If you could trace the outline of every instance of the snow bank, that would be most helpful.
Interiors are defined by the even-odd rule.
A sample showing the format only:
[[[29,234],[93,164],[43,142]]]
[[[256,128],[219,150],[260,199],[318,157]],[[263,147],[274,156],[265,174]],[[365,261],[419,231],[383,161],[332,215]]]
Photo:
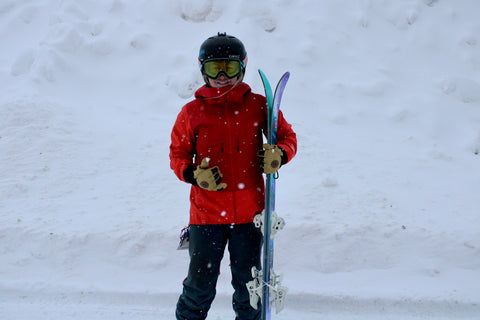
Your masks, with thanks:
[[[0,240],[0,287],[4,298],[0,318],[13,319],[15,310],[23,307],[25,319],[51,318],[56,309],[64,318],[79,319],[85,314],[100,319],[170,315],[187,269],[188,254],[175,250],[178,232],[188,221],[188,186],[178,181],[169,168],[168,153],[170,129],[179,110],[202,83],[196,60],[198,47],[205,38],[221,30],[237,36],[246,44],[249,57],[246,80],[259,94],[263,91],[256,69],[261,68],[274,82],[286,69],[293,73],[284,96],[283,111],[298,133],[299,153],[295,160],[282,169],[278,187],[277,212],[286,219],[287,227],[277,238],[276,272],[283,272],[291,294],[283,317],[310,319],[320,312],[323,318],[372,318],[383,309],[394,318],[442,316],[472,318],[479,314],[480,260],[479,202],[480,186],[480,26],[477,16],[479,5],[476,1],[321,1],[268,1],[260,2],[207,0],[164,2],[111,0],[99,1],[1,1],[0,6],[0,37],[4,49],[0,54]],[[229,270],[225,260],[219,285],[219,299],[213,311],[228,318]],[[138,296],[144,312],[119,307]],[[25,305],[44,307],[39,315]],[[100,306],[87,302],[99,299]],[[113,312],[104,311],[115,304]]]

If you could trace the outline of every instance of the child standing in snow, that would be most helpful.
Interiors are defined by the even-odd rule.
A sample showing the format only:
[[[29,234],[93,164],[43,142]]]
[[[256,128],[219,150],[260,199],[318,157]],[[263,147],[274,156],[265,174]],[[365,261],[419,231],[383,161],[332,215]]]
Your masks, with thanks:
[[[186,104],[179,113],[171,134],[170,157],[171,167],[180,180],[192,184],[190,196],[191,205],[189,227],[190,241],[189,245],[190,263],[187,277],[183,283],[183,291],[177,303],[176,320],[194,320],[205,319],[215,296],[221,261],[227,246],[230,253],[233,293],[233,307],[237,320],[260,320],[260,307],[257,311],[251,307],[246,283],[252,280],[251,270],[253,266],[260,270],[262,234],[253,224],[254,217],[264,209],[264,182],[262,173],[273,173],[295,156],[297,144],[296,135],[280,111],[278,119],[277,145],[264,145],[262,133],[266,133],[267,113],[265,97],[252,93],[250,87],[243,80],[248,59],[243,43],[235,37],[220,33],[202,42],[198,59],[205,84],[196,91],[194,100]]]

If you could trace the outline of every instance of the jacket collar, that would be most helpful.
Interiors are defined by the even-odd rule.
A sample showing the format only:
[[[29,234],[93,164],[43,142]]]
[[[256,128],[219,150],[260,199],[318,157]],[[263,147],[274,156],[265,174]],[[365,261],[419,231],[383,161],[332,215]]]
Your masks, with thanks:
[[[235,104],[242,103],[244,98],[245,94],[251,91],[251,89],[249,85],[243,82],[242,82],[234,86],[230,86],[221,88],[216,88],[208,87],[205,85],[198,89],[195,93],[195,98],[202,100],[206,103],[214,105],[223,104]]]

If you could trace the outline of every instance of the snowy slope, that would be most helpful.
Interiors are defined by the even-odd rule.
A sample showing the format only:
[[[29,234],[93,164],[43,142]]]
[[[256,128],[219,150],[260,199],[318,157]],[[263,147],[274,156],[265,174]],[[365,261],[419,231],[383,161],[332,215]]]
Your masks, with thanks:
[[[292,0],[249,1],[245,0],[145,1],[1,0],[0,11],[0,151],[0,319],[171,319],[188,263],[187,252],[175,250],[179,231],[188,221],[188,185],[178,181],[169,167],[168,152],[170,131],[177,113],[202,83],[196,59],[201,41],[221,30],[240,38],[247,47],[249,62],[245,81],[258,93],[264,92],[256,70],[261,68],[274,83],[287,69],[292,73],[281,106],[298,135],[299,153],[295,159],[281,170],[278,185],[277,211],[288,223],[276,239],[276,271],[284,273],[284,284],[290,288],[286,308],[277,319],[480,319],[480,83],[480,2],[473,0],[334,1]],[[209,319],[232,318],[227,254],[220,279],[217,298]]]

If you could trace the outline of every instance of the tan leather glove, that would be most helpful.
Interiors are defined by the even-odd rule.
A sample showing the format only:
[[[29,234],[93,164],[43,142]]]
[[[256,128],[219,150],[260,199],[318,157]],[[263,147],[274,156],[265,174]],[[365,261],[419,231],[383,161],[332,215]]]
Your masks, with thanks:
[[[258,154],[261,160],[261,166],[264,173],[268,174],[272,174],[276,173],[282,164],[283,164],[282,157],[284,153],[281,148],[276,145],[263,144],[263,149]]]
[[[217,166],[209,168],[209,162],[207,158],[203,158],[201,163],[194,172],[194,178],[197,182],[198,186],[209,191],[219,191],[225,189],[228,185],[220,182],[223,176],[219,170]]]

